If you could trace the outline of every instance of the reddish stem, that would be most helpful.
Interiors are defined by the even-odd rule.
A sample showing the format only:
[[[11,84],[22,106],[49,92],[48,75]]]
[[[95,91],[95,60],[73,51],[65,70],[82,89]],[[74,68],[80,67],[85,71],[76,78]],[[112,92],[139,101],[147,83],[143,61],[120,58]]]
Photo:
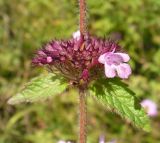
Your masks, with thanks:
[[[86,0],[79,0],[79,4],[80,18],[79,22],[80,26],[80,30],[81,34],[85,35],[87,31],[86,28],[87,30],[86,19]]]
[[[86,143],[87,135],[86,137],[87,131],[87,110],[86,99],[86,95],[85,90],[81,89],[79,91],[79,124],[80,128],[79,135],[79,143]]]
[[[80,125],[79,134],[79,143],[86,143],[87,135],[86,137],[87,129],[87,112],[86,97],[86,92],[85,90],[80,88],[79,91],[79,127]],[[85,36],[87,32],[86,16],[86,0],[79,0],[79,10],[80,14],[79,21],[80,30],[81,34]]]

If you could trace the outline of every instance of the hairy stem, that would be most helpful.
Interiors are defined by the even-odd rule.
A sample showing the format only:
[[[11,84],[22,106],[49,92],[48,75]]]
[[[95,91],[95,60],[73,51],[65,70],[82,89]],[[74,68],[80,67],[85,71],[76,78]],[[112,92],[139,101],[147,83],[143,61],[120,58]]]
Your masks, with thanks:
[[[80,31],[84,36],[87,32],[87,28],[86,17],[86,0],[79,0],[79,6],[80,18],[79,21]]]
[[[79,124],[80,128],[79,135],[79,143],[86,143],[87,135],[86,137],[87,129],[87,111],[86,98],[86,94],[85,90],[81,89],[79,91]]]
[[[86,97],[86,91],[84,89],[80,88],[79,91],[79,143],[86,143],[86,138],[87,138],[86,134],[87,130],[87,112]],[[80,15],[79,20],[80,32],[85,36],[87,32],[86,14],[86,0],[79,0],[79,11]]]

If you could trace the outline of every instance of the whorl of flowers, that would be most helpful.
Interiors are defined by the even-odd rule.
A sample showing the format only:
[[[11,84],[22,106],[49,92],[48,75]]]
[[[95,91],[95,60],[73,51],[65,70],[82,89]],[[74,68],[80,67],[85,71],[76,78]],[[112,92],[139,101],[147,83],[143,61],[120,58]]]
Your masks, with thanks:
[[[103,71],[102,68],[103,68],[102,64],[105,64],[105,75],[110,78],[116,76],[116,71],[117,69],[118,76],[122,78],[128,78],[131,72],[129,65],[122,62],[128,62],[129,58],[129,56],[128,55],[123,53],[119,53],[120,49],[121,49],[119,45],[110,40],[101,39],[99,38],[88,35],[84,37],[83,34],[82,36],[78,30],[77,32],[73,33],[73,37],[71,39],[67,40],[54,40],[44,45],[43,48],[38,51],[34,59],[33,60],[33,64],[39,66],[43,66],[45,65],[54,72],[58,72],[57,71],[65,76],[66,78],[75,83],[79,83],[83,80],[86,83],[91,80],[99,77],[104,75],[102,75]]]

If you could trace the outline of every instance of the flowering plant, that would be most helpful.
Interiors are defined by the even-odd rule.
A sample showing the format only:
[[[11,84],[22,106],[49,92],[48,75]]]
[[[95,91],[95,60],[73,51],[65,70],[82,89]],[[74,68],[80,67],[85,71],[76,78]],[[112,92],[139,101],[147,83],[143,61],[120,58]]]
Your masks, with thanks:
[[[123,79],[127,79],[131,74],[131,66],[127,63],[130,59],[129,55],[122,51],[121,46],[111,40],[102,39],[95,36],[91,36],[87,31],[86,20],[86,5],[85,0],[80,0],[79,9],[80,7],[80,30],[74,33],[72,37],[68,40],[54,40],[49,42],[42,47],[36,54],[32,61],[33,65],[46,67],[51,72],[46,75],[39,76],[29,82],[21,92],[11,98],[7,103],[14,104],[25,102],[33,102],[46,99],[52,96],[63,93],[67,89],[73,88],[79,91],[79,124],[80,128],[79,137],[79,143],[86,143],[87,133],[87,128],[86,130],[87,122],[87,111],[86,102],[88,95],[90,95],[95,98],[108,109],[114,111],[134,124],[139,127],[146,131],[150,130],[149,120],[146,114],[144,109],[138,103],[136,98],[134,92],[129,89],[127,85],[120,80]]]

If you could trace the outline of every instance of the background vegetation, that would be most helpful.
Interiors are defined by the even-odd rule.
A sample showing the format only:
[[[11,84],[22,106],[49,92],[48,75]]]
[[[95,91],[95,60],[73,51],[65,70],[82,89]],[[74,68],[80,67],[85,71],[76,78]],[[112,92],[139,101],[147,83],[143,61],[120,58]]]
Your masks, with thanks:
[[[58,96],[52,100],[41,103],[12,106],[7,104],[8,98],[15,94],[23,85],[26,81],[39,74],[45,72],[43,69],[34,69],[31,65],[31,60],[34,54],[35,50],[39,48],[45,42],[54,38],[66,38],[72,35],[73,31],[76,31],[78,27],[78,17],[77,0],[0,0],[0,143],[55,143],[61,139],[77,140],[78,124],[77,118],[78,116],[77,108],[78,104],[78,98],[73,90],[70,94]],[[88,9],[89,13],[88,17],[89,29],[90,33],[103,37],[104,36],[119,40],[119,42],[130,55],[132,57],[131,64],[133,71],[132,77],[127,81],[132,89],[136,92],[140,100],[147,98],[154,100],[158,105],[160,102],[160,14],[160,0],[101,0],[88,0]],[[90,98],[88,101],[88,114],[89,120],[88,135],[88,143],[98,143],[98,139],[101,134],[105,135],[107,141],[114,139],[119,143],[160,143],[160,136],[159,132],[160,126],[160,113],[156,118],[152,118],[152,133],[147,133],[143,132],[133,127],[118,116],[105,110],[103,107]]]

